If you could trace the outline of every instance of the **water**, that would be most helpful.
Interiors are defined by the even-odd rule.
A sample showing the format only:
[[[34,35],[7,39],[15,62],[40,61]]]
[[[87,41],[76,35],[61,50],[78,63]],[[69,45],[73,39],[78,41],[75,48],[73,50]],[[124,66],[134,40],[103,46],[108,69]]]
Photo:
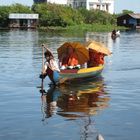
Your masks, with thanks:
[[[73,34],[73,35],[58,33],[60,34],[50,33],[45,33],[34,31],[20,31],[1,31],[0,34],[0,110],[0,140],[39,140],[37,139],[46,140],[59,140],[57,139],[66,140],[91,140],[96,139],[97,135],[101,134],[105,140],[125,140],[140,139],[139,128],[140,130],[140,124],[139,120],[140,116],[140,90],[139,86],[140,80],[140,61],[139,57],[140,51],[140,33],[137,31],[122,32],[120,38],[117,38],[114,42],[110,37],[110,33],[86,33],[82,35]],[[57,60],[57,48],[66,41],[78,41],[83,42],[89,39],[92,39],[103,42],[111,50],[113,54],[105,58],[105,67],[100,78],[81,81],[77,85],[76,83],[69,86],[64,86],[55,88],[47,86],[50,82],[47,77],[44,82],[46,94],[41,95],[39,87],[41,85],[41,81],[38,77],[41,71],[42,65],[42,55],[41,44],[45,42],[53,52]]]

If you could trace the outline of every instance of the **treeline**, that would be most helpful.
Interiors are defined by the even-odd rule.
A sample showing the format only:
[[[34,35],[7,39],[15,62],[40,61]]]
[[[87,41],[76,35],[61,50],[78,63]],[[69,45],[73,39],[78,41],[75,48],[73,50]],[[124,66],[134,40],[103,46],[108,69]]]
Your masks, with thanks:
[[[0,6],[0,27],[7,27],[9,19],[8,20],[9,13],[38,13],[39,15],[39,25],[40,27],[53,26],[58,26],[63,27],[75,25],[84,24],[97,24],[106,25],[111,24],[115,25],[116,23],[116,16],[118,15],[112,15],[104,11],[96,10],[87,10],[84,8],[74,9],[70,7],[62,5],[52,4],[46,4],[42,3],[44,4],[35,4],[30,7],[19,4],[14,4],[10,6]]]
[[[83,23],[86,24],[98,23],[103,24],[115,24],[116,22],[116,18],[112,15],[106,12],[98,10],[89,10],[91,11],[84,9],[86,8],[74,9],[72,8],[67,6],[52,4],[37,4],[32,6],[32,11],[36,13],[39,13],[40,19],[40,26],[60,26],[64,27],[67,26],[83,24]]]
[[[9,14],[12,13],[33,13],[33,12],[30,8],[30,7],[19,4],[13,4],[15,5],[7,6],[0,6],[0,27],[7,27],[9,22]]]

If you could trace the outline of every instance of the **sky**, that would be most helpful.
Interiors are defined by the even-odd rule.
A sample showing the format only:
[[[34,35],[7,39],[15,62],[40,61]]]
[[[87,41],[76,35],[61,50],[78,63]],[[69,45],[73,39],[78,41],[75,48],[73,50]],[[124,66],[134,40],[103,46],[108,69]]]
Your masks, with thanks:
[[[136,13],[140,13],[140,0],[115,0],[115,8],[114,6],[115,10],[115,13],[121,13],[123,9],[124,10],[125,9],[133,11]],[[33,4],[33,0],[0,0],[0,5],[10,5],[16,3],[20,3],[24,5],[31,6]]]
[[[125,9],[126,10],[130,10],[136,13],[140,13],[140,0],[115,0],[115,13],[121,13],[123,9],[124,10]]]

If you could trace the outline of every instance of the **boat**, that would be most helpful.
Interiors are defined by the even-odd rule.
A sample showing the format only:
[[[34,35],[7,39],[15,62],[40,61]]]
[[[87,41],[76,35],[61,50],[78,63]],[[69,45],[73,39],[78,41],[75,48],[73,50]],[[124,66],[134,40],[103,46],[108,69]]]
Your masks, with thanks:
[[[104,67],[104,65],[99,65],[101,66],[87,68],[75,69],[69,69],[61,70],[60,73],[56,76],[57,75],[53,76],[56,78],[54,78],[56,82],[63,83],[67,81],[71,81],[76,80],[78,81],[79,79],[88,78],[94,78],[100,75]]]
[[[66,42],[57,49],[58,57],[59,62],[61,62],[61,65],[59,73],[58,70],[53,70],[53,78],[52,82],[58,84],[56,83],[61,84],[67,82],[74,81],[72,80],[79,82],[79,79],[94,78],[99,76],[104,68],[104,63],[102,64],[98,64],[93,66],[89,66],[88,64],[89,61],[94,61],[90,59],[91,57],[89,54],[89,49],[95,50],[96,52],[104,54],[104,56],[110,55],[111,53],[104,45],[104,44],[94,41],[90,41],[83,45],[78,42]],[[65,64],[68,64],[65,69],[61,69],[62,67],[63,61],[60,60],[66,60],[67,58],[68,56],[68,62]],[[75,64],[71,63],[73,65],[69,65],[69,60],[73,60],[73,58],[75,63],[75,59],[78,60],[78,64],[77,62],[75,66]],[[88,66],[84,66],[86,63]],[[71,52],[69,55],[69,51],[71,51]],[[49,51],[48,48],[47,51]],[[44,63],[43,61],[42,65]],[[81,66],[79,67],[76,66]],[[71,56],[72,54],[72,58]]]

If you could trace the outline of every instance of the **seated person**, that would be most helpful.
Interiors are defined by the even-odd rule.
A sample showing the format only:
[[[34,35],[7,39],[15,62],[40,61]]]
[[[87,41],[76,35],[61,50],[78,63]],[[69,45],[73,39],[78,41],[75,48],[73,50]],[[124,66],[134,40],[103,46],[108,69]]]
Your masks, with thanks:
[[[67,69],[65,68],[72,69],[78,67],[79,68],[78,58],[76,54],[75,52],[74,54],[73,48],[69,48],[68,51],[68,53],[66,54],[62,54],[62,57],[60,59],[60,65],[61,69]]]
[[[72,53],[69,58],[68,62],[68,66],[72,66],[73,68],[77,66],[78,64],[78,59],[76,54],[74,53]]]
[[[62,70],[67,68],[68,64],[69,56],[65,54],[62,54],[61,58],[59,60],[59,64],[61,70],[62,68]]]
[[[106,56],[102,53],[98,53],[97,62],[98,60],[98,65],[103,65],[104,63],[104,56]]]
[[[92,49],[89,49],[89,57],[90,59],[87,64],[88,66],[89,67],[93,67],[101,65],[99,64],[103,65],[104,63],[104,54],[102,53],[100,53]]]

